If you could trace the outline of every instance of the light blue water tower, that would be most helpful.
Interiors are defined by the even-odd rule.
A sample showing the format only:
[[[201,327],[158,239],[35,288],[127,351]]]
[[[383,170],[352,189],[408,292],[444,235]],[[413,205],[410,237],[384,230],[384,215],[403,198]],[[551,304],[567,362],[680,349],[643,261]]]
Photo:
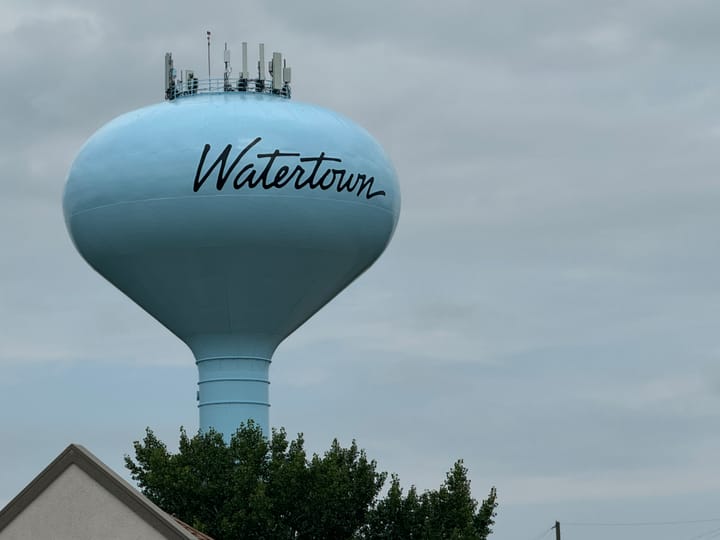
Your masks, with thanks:
[[[362,273],[380,256],[393,235],[400,213],[400,193],[395,171],[381,147],[366,131],[348,119],[329,110],[290,99],[290,72],[279,53],[273,53],[266,81],[263,45],[260,49],[257,78],[251,78],[247,65],[247,45],[242,43],[242,71],[234,77],[226,45],[224,78],[201,80],[190,70],[178,77],[170,53],[165,60],[165,102],[124,114],[101,128],[85,144],[71,167],[64,195],[64,210],[67,227],[77,249],[90,265],[187,344],[194,354],[199,371],[198,396],[201,430],[216,429],[228,438],[241,423],[253,418],[268,433],[269,367],[274,351],[283,340]]]

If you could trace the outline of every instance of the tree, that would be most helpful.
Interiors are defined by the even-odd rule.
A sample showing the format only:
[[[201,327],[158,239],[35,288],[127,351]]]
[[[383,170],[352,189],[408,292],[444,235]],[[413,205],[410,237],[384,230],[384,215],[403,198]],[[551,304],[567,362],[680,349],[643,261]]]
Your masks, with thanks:
[[[393,475],[390,487],[385,498],[379,501],[369,517],[368,524],[362,532],[361,537],[368,540],[401,539],[421,539],[484,540],[491,534],[497,505],[495,488],[491,489],[489,497],[481,503],[479,511],[477,501],[471,496],[470,483],[463,462],[459,459],[447,475],[445,481],[438,490],[427,491],[418,497],[415,487],[411,487],[406,497],[402,497],[402,491],[398,477]]]
[[[178,453],[173,455],[149,428],[143,440],[134,442],[135,459],[125,455],[125,465],[144,494],[164,510],[218,540],[242,538],[253,539],[430,539],[440,538],[465,539],[485,538],[490,534],[496,505],[494,488],[477,512],[477,503],[471,496],[467,471],[460,460],[456,463],[439,490],[418,494],[413,486],[404,497],[398,477],[393,474],[386,497],[377,499],[387,477],[354,441],[346,449],[335,440],[324,454],[307,457],[302,434],[290,442],[284,429],[274,430],[267,440],[258,426],[251,422],[239,428],[227,445],[222,436],[212,430],[190,437],[181,429]]]
[[[371,512],[366,526],[358,537],[376,540],[408,539],[419,538],[425,518],[422,507],[414,486],[410,488],[407,496],[403,497],[400,481],[397,475],[392,475],[389,489],[385,497],[379,501],[376,506]]]
[[[490,491],[488,498],[482,501],[480,509],[474,518],[475,528],[481,538],[487,538],[493,531],[492,527],[495,523],[494,518],[496,515],[496,509],[498,505],[496,488],[493,486]]]

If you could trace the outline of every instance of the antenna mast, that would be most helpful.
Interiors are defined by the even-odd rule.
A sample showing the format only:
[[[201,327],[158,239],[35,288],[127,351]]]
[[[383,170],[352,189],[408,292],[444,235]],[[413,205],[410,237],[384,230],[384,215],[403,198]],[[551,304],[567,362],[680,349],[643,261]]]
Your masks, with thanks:
[[[259,46],[258,76],[256,83],[256,88],[263,92],[265,81],[265,76],[264,43],[260,43]]]
[[[224,91],[228,91],[231,90],[230,75],[232,69],[230,65],[230,51],[227,46],[227,42],[225,42],[224,59],[225,68],[224,75]]]
[[[208,29],[207,33],[207,37],[208,55],[207,59],[208,69],[208,81],[210,81],[211,77],[211,73],[210,54],[210,49],[211,33]],[[210,84],[209,82],[207,83]]]

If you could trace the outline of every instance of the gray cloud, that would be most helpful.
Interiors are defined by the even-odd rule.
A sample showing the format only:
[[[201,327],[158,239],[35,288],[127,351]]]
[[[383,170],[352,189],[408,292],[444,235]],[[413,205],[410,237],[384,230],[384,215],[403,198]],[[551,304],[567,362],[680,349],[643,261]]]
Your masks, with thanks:
[[[272,423],[305,432],[310,445],[321,451],[335,434],[346,442],[354,437],[386,468],[423,488],[437,486],[456,456],[467,459],[477,496],[497,482],[501,500],[496,539],[533,537],[553,521],[656,520],[713,517],[719,491],[713,457],[719,444],[712,429],[718,412],[717,267],[718,77],[714,75],[717,7],[713,2],[470,2],[266,2],[201,4],[194,3],[6,1],[0,9],[0,63],[5,81],[0,110],[6,128],[0,131],[3,196],[0,200],[0,338],[2,429],[14,443],[4,445],[1,501],[13,497],[67,442],[82,442],[119,470],[122,456],[147,423],[172,442],[178,425],[195,426],[194,368],[187,348],[88,268],[73,249],[65,231],[60,203],[65,175],[76,152],[91,133],[119,113],[161,100],[162,54],[173,50],[178,67],[205,69],[205,29],[212,29],[216,54],[226,39],[235,51],[243,40],[285,52],[294,70],[294,98],[330,107],[358,121],[377,137],[392,157],[403,183],[403,213],[395,239],[377,264],[280,347],[273,364]],[[676,529],[643,530],[644,538],[676,538]],[[586,528],[584,538],[602,538],[607,531]]]

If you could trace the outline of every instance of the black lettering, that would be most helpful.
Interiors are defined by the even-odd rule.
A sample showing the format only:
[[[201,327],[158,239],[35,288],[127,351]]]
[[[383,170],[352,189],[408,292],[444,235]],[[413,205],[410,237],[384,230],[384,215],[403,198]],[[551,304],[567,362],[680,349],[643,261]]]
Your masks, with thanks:
[[[371,192],[371,189],[375,180],[373,175],[366,179],[366,175],[359,173],[357,176],[358,181],[360,182],[360,186],[356,195],[359,197],[362,193],[365,188],[367,188],[366,199],[370,199],[373,197],[381,195],[385,197],[386,192],[381,190],[373,192]]]
[[[309,184],[311,189],[315,189],[320,184],[313,182],[321,164],[325,161],[341,162],[342,160],[338,158],[326,157],[324,152],[321,152],[318,157],[309,157],[300,159],[301,162],[310,162],[315,161],[315,165],[308,179],[303,182],[302,185],[298,185],[300,181],[296,181],[296,189],[300,189],[305,185]]]
[[[301,179],[305,172],[305,169],[301,166],[299,165],[298,164],[290,175],[287,180],[288,183],[291,182],[296,175],[297,173],[296,185],[297,187],[297,184]]]
[[[237,190],[242,188],[246,183],[251,188],[253,188],[259,184],[259,180],[254,182],[253,181],[255,174],[254,165],[255,164],[251,163],[244,166],[236,176],[233,182],[233,187]],[[244,179],[240,180],[241,176],[250,169],[250,173]]]
[[[226,172],[225,169],[228,157],[232,148],[232,144],[228,144],[215,161],[201,178],[200,175],[208,153],[212,147],[208,144],[205,144],[197,169],[193,187],[193,191],[197,192],[202,186],[215,168],[220,165],[216,186],[217,190],[222,190],[228,178],[232,171],[248,151],[255,145],[263,139],[258,137],[245,147],[230,165]]]
[[[331,169],[329,169],[325,171],[325,172],[321,177],[318,183],[319,187],[323,190],[326,190],[332,187],[333,184],[335,179],[335,175]],[[324,180],[332,173],[333,175],[329,184],[325,185]]]
[[[277,149],[271,154],[256,154],[259,159],[269,158],[268,162],[258,178],[258,182],[262,182],[264,188],[267,189],[271,188],[274,185],[271,181],[268,185],[267,176],[276,158],[281,157],[297,157],[301,155],[298,153],[284,153],[279,151],[281,150]]]
[[[341,193],[344,189],[349,192],[353,192],[357,184],[357,179],[354,179],[355,174],[351,173],[346,180],[343,178],[340,179],[337,184],[337,191]]]
[[[387,195],[384,190],[373,190],[375,177],[355,172],[348,173],[347,169],[331,168],[326,165],[330,163],[343,163],[341,158],[328,156],[323,152],[316,156],[303,157],[299,152],[282,152],[279,148],[270,153],[257,153],[256,158],[268,160],[259,175],[254,162],[246,163],[235,176],[232,184],[234,189],[238,190],[244,187],[253,188],[261,187],[266,190],[274,188],[280,189],[291,184],[297,191],[306,187],[313,189],[319,188],[324,191],[334,187],[338,193],[344,192],[353,193],[359,198],[364,192],[366,199]],[[261,141],[262,137],[256,137],[230,162],[232,144],[227,145],[207,169],[204,169],[211,147],[210,143],[204,145],[194,179],[193,191],[197,193],[210,176],[217,170],[216,190],[223,190],[230,176],[250,150]],[[278,158],[296,158],[300,164],[285,164],[279,167],[273,175],[273,168]],[[301,164],[312,163],[310,174],[306,175],[307,170]]]
[[[289,167],[284,165],[278,170],[272,183],[273,186],[277,188],[281,188],[285,186],[290,180],[288,177],[283,183],[282,181],[287,175],[289,171]]]

